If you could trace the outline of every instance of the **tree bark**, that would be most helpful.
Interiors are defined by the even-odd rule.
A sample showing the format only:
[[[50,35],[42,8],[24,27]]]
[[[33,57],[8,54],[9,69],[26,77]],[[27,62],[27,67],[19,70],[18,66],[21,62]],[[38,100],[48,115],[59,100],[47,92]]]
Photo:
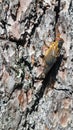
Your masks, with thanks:
[[[73,111],[72,113],[73,107],[73,24],[73,0],[13,0],[0,0],[0,129],[3,130],[62,130],[60,129],[67,130],[73,130]],[[64,41],[62,48],[58,48],[61,47],[60,39]],[[57,53],[58,51],[57,49],[59,49],[59,54]],[[48,50],[48,53],[45,52]],[[50,48],[52,48],[50,52]]]

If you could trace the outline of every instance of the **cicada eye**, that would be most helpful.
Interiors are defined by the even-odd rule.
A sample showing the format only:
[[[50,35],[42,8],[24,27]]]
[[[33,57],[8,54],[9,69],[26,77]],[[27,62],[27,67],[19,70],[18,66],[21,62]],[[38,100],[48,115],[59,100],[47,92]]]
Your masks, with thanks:
[[[64,42],[63,38],[62,40],[61,38],[58,43],[58,48],[61,49]]]
[[[42,53],[40,57],[43,58],[44,58],[44,55]]]

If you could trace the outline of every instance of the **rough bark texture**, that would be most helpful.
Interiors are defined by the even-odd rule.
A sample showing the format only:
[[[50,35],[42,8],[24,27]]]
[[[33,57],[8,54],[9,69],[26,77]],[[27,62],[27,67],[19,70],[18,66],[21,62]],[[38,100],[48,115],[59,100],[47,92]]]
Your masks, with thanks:
[[[0,0],[0,130],[73,130],[73,24],[73,0]],[[56,28],[58,29],[64,42],[61,53],[56,62],[50,71],[45,76],[45,78],[39,78],[39,76],[42,71],[42,64],[43,64],[41,56],[44,54],[44,50],[55,40],[56,34]]]

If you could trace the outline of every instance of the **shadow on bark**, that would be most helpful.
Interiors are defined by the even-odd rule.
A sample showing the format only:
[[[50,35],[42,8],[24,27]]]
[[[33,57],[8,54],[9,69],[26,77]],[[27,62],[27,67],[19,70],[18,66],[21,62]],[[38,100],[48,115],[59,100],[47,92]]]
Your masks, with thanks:
[[[56,63],[54,65],[51,69],[46,76],[42,84],[43,84],[40,89],[39,92],[36,93],[36,96],[37,97],[34,103],[32,106],[31,110],[28,110],[31,115],[32,111],[36,111],[38,107],[38,104],[41,98],[42,98],[46,88],[49,89],[49,88],[54,88],[54,85],[56,80],[56,75],[57,75],[60,66],[63,58],[63,55],[60,55],[60,57],[57,59]],[[52,85],[52,86],[51,86]],[[37,106],[37,107],[36,107]],[[36,108],[36,109],[35,108]]]

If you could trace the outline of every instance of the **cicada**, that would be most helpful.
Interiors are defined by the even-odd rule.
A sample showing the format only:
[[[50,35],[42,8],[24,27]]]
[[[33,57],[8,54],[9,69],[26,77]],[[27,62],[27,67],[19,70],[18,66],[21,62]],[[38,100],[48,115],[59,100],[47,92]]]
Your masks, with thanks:
[[[56,61],[59,56],[60,56],[60,52],[64,41],[62,40],[64,39],[59,39],[59,41],[56,40],[56,41],[52,43],[48,49],[46,50],[45,55],[43,59],[44,63],[44,73],[46,74],[52,67]]]
[[[44,66],[43,67],[43,71],[40,76],[41,77],[45,76],[49,71],[57,60],[57,59],[60,55],[60,52],[64,41],[61,37],[60,39],[60,34],[58,33],[56,37],[56,40],[53,42],[51,44],[47,49],[45,52],[43,59]]]

